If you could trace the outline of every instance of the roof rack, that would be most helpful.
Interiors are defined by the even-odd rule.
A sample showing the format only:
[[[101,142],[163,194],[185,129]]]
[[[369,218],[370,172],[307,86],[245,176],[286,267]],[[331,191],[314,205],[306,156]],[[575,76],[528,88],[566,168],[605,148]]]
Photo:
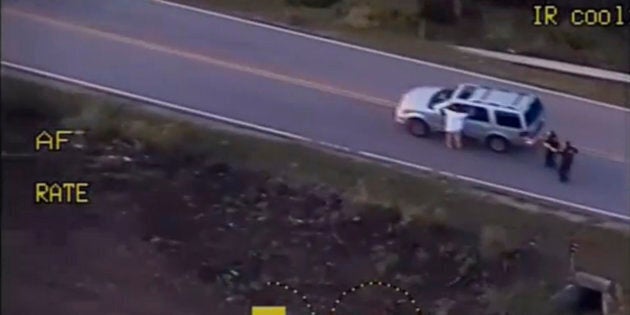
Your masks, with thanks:
[[[514,100],[512,103],[513,106],[517,104],[518,104],[519,101],[527,95],[523,93],[518,93],[518,95]]]
[[[492,88],[486,86],[482,86],[482,88],[486,89],[486,90],[482,96],[480,98],[481,100],[485,99],[489,96],[492,91]]]
[[[519,104],[527,97],[531,95],[530,93],[512,91],[502,88],[495,88],[485,85],[464,84],[460,85],[466,88],[472,87],[478,89],[485,89],[485,91],[479,91],[481,95],[475,98],[468,99],[469,102],[477,104],[481,104],[492,107],[517,111],[519,110]],[[517,94],[513,101],[509,104],[497,103],[494,99],[489,99],[493,92],[500,92],[513,94]]]

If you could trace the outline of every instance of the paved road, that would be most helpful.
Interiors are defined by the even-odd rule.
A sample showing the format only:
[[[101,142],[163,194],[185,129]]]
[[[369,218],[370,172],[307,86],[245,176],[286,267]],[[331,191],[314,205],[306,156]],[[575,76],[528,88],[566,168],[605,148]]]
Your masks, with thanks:
[[[495,155],[481,148],[473,148],[457,153],[445,150],[440,140],[417,140],[407,136],[392,124],[388,103],[397,99],[402,91],[419,84],[454,84],[463,81],[487,83],[502,86],[507,83],[495,83],[459,73],[380,56],[223,19],[178,9],[144,0],[78,1],[13,0],[3,2],[2,27],[2,59],[27,66],[254,123],[279,129],[316,139],[460,174],[616,213],[630,215],[628,168],[626,154],[628,113],[548,93],[541,94],[549,107],[550,123],[563,135],[569,136],[590,152],[580,156],[575,167],[574,182],[569,185],[559,185],[552,174],[540,167],[540,159],[531,152],[518,152],[511,156]]]

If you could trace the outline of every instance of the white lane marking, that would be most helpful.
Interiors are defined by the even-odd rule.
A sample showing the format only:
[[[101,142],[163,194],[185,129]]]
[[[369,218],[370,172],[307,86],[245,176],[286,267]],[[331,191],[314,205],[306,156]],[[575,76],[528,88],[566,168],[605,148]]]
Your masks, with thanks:
[[[630,216],[622,215],[604,210],[541,195],[510,187],[496,184],[473,178],[444,172],[440,172],[431,168],[424,166],[364,151],[355,151],[349,148],[321,141],[315,141],[309,138],[288,132],[243,121],[194,109],[168,102],[101,85],[37,69],[3,60],[1,64],[6,67],[72,84],[103,92],[117,96],[139,101],[144,103],[156,105],[160,107],[166,108],[238,126],[265,133],[305,142],[328,145],[341,150],[367,157],[377,161],[387,162],[424,171],[438,172],[443,175],[460,179],[493,188],[518,194],[525,196],[579,209],[583,211],[620,219],[630,222]]]
[[[327,148],[329,148],[340,151],[345,152],[352,152],[352,150],[348,147],[331,143],[324,141],[316,141],[317,144]]]
[[[630,112],[630,109],[599,101],[562,92],[552,90],[527,84],[470,71],[412,58],[392,53],[385,52],[340,41],[301,32],[278,26],[255,21],[230,15],[186,5],[163,0],[150,0],[150,1],[168,6],[174,7],[207,15],[233,21],[293,35],[330,44],[365,52],[391,58],[409,62],[425,66],[457,73],[479,78],[507,84],[562,97],[592,104],[615,110],[619,110],[625,112]]]
[[[596,208],[563,200],[526,191],[508,186],[496,184],[471,177],[451,173],[443,171],[439,171],[426,167],[421,166],[401,160],[377,154],[364,151],[358,151],[359,154],[378,160],[412,168],[435,172],[446,177],[450,177],[495,189],[501,190],[520,195],[565,206],[600,215],[621,219],[626,221],[630,221],[630,216],[623,215]]]
[[[396,164],[415,169],[426,172],[428,172],[435,171],[431,168],[404,161],[372,153],[365,151],[359,151],[358,153],[369,158],[383,161],[391,163]]]

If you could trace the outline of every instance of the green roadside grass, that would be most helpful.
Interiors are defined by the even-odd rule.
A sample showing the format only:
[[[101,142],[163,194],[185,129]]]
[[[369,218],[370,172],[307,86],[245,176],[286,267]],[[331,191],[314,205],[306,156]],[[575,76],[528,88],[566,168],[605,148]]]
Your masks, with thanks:
[[[151,150],[180,161],[190,158],[197,158],[228,161],[233,164],[282,176],[292,181],[307,184],[321,184],[338,188],[348,199],[358,202],[376,204],[402,213],[406,218],[427,226],[439,226],[467,232],[482,239],[481,235],[499,228],[499,240],[491,240],[502,244],[499,251],[509,251],[532,239],[537,240],[542,259],[540,263],[550,281],[562,282],[568,275],[568,252],[570,242],[575,241],[581,246],[577,256],[577,269],[614,279],[625,288],[630,288],[630,230],[627,225],[590,219],[575,215],[556,215],[561,210],[530,204],[525,200],[515,200],[473,190],[464,184],[431,175],[409,173],[390,167],[297,143],[234,131],[218,125],[176,114],[147,109],[139,104],[75,88],[70,89],[26,79],[2,76],[2,97],[3,111],[12,110],[44,114],[53,121],[60,121],[65,127],[85,129],[89,136],[107,141],[119,138],[135,139]],[[6,104],[14,104],[12,108],[6,108]]]
[[[397,22],[378,27],[362,28],[353,28],[344,23],[344,19],[349,1],[342,1],[341,5],[321,9],[296,6],[288,6],[284,0],[173,0],[175,2],[284,26],[366,47],[410,57],[460,69],[520,82],[605,102],[623,107],[630,107],[628,92],[630,86],[626,84],[578,76],[524,66],[464,53],[452,48],[449,43],[458,43],[449,37],[463,37],[461,29],[445,26],[435,26],[429,31],[437,37],[446,37],[442,40],[418,40],[416,29],[411,30]],[[582,37],[563,29],[558,31],[546,30],[550,42],[546,44],[536,41],[521,40],[513,45],[535,45],[539,51],[541,45],[550,47],[541,51],[551,51],[561,55],[565,49],[569,55],[572,51],[564,41],[575,41],[579,39],[589,44],[590,50],[602,46],[593,42],[607,37],[593,31]],[[538,29],[525,25],[512,25],[510,15],[514,13],[500,11],[488,13],[490,21],[486,21],[487,37],[497,37],[506,44],[512,42],[510,36],[527,31],[533,37]],[[606,57],[614,59],[617,66],[626,69],[628,61],[622,47],[618,55]],[[380,8],[405,4],[407,7],[411,1],[395,1],[397,4],[378,1],[364,2]],[[601,59],[604,52],[600,49],[587,54],[595,60]],[[551,46],[555,40],[560,40],[559,47]],[[470,25],[468,30],[477,29],[476,25]],[[473,32],[469,36],[481,36]],[[404,13],[406,9],[399,9]],[[504,34],[509,29],[510,33]]]

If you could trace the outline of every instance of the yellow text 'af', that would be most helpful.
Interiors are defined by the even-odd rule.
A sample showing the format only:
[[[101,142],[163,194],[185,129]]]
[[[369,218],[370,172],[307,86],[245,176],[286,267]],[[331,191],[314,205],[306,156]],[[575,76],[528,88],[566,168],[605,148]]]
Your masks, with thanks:
[[[251,315],[286,315],[286,307],[284,306],[253,306]]]

